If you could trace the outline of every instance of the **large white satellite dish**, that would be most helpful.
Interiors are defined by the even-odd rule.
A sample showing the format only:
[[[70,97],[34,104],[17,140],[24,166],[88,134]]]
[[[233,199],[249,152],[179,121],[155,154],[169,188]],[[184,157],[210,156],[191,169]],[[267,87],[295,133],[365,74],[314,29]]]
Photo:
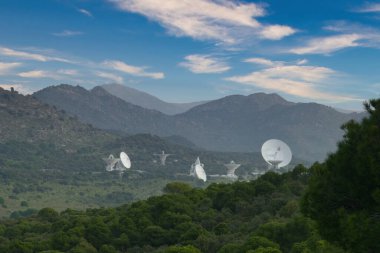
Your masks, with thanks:
[[[204,181],[205,182],[207,181],[207,177],[205,171],[201,165],[200,164],[196,164],[195,167],[195,176],[199,179]]]
[[[261,149],[261,153],[264,159],[267,163],[275,168],[279,168],[287,166],[291,161],[292,157],[292,153],[288,145],[282,141],[280,140],[275,139],[271,139],[269,140],[268,140],[263,144]]]
[[[124,167],[128,169],[131,168],[131,163],[130,159],[126,153],[125,152],[121,152],[120,155],[120,160]]]

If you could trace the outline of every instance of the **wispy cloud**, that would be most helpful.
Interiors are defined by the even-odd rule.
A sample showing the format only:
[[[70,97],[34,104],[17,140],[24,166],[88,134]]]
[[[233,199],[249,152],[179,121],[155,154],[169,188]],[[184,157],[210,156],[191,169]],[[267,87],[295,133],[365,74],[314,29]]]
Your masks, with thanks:
[[[252,57],[254,58],[250,58],[243,60],[243,62],[256,64],[265,67],[269,67],[282,66],[292,64],[292,62],[280,61],[275,61],[264,58]],[[308,63],[308,60],[306,59],[300,59],[293,62],[293,63],[297,65],[304,65]]]
[[[179,65],[186,68],[192,72],[195,73],[222,73],[227,71],[231,69],[231,67],[221,59],[215,58],[209,55],[203,55],[195,54],[193,55],[189,55],[185,57],[186,62],[181,62]]]
[[[76,10],[84,15],[88,16],[89,17],[93,17],[93,14],[89,11],[85,9],[78,9]]]
[[[58,53],[52,50],[31,48],[20,50],[0,46],[0,56],[2,55],[6,59],[14,58],[26,61],[18,62],[0,62],[0,75],[7,74],[9,73],[11,69],[15,68],[22,65],[28,66],[29,65],[27,61],[35,61],[44,62],[56,61],[62,63],[67,63],[71,65],[77,66],[77,68],[89,73],[98,73],[96,76],[115,81],[116,82],[123,82],[123,77],[110,73],[108,70],[116,71],[115,70],[135,76],[144,77],[155,79],[163,79],[165,76],[163,72],[154,72],[148,71],[148,67],[140,67],[127,64],[121,61],[111,60],[100,62],[95,62],[85,59],[78,59],[72,60],[72,57],[65,58],[57,57]],[[36,70],[30,70],[18,73],[12,73],[19,77],[33,79],[44,78],[48,78],[56,80],[75,81],[80,79],[76,78],[81,75],[77,69],[67,68],[61,68],[53,70],[49,69],[49,70],[41,68]]]
[[[54,36],[63,37],[71,37],[81,35],[83,34],[83,32],[77,31],[68,30],[64,30],[64,31],[56,33],[53,33]]]
[[[316,66],[283,65],[271,66],[267,65],[267,68],[250,73],[246,75],[229,77],[226,80],[242,84],[249,85],[272,91],[285,93],[286,94],[319,101],[338,102],[359,100],[357,98],[349,96],[340,95],[324,91],[320,88],[326,88],[326,82],[335,74],[334,70],[328,68]]]
[[[301,55],[306,54],[328,54],[347,48],[361,47],[380,48],[380,29],[374,27],[362,25],[362,24],[348,22],[346,21],[339,21],[337,22],[333,22],[323,27],[323,31],[324,30],[330,33],[335,33],[335,34],[322,37],[319,37],[308,39],[304,45],[294,47],[287,52]]]
[[[114,70],[115,70],[132,75],[136,76],[152,78],[153,79],[162,79],[165,77],[164,73],[160,72],[148,72],[146,71],[147,67],[142,67],[134,66],[127,64],[121,61],[113,60],[103,61],[103,65]]]
[[[0,75],[8,74],[11,70],[18,67],[22,65],[21,63],[17,62],[10,62],[12,63],[6,62],[0,62]]]
[[[120,84],[124,83],[124,79],[122,77],[115,74],[106,72],[99,71],[98,70],[95,74],[99,77],[109,80],[118,84]]]
[[[107,0],[113,3],[121,10],[141,14],[152,20],[157,22],[167,29],[170,34],[177,36],[187,36],[199,40],[212,40],[228,44],[235,44],[240,42],[246,38],[258,38],[274,40],[278,40],[295,33],[297,31],[289,26],[281,25],[264,25],[256,19],[266,15],[265,9],[260,5],[253,3],[242,3],[235,0],[228,1],[224,0],[194,0],[190,1],[182,0],[167,0],[163,1],[141,0]]]
[[[30,78],[34,79],[43,78],[48,78],[58,80],[70,79],[79,75],[79,73],[77,70],[69,69],[59,69],[55,71],[38,70],[34,70],[22,72],[18,73],[17,76],[25,78]]]
[[[19,73],[18,76],[25,78],[46,78],[59,79],[57,75],[48,71],[40,70],[31,70],[33,71],[28,71]]]
[[[16,84],[18,83],[12,84],[8,84],[10,83],[4,84],[0,83],[0,87],[6,90],[11,90],[9,89],[13,88],[18,92],[22,94],[30,94],[34,92],[34,90],[27,86],[22,84]]]
[[[365,38],[363,35],[354,33],[352,34],[344,34],[328,36],[329,37],[314,38],[310,40],[303,46],[293,48],[289,50],[290,53],[299,54],[299,55],[308,54],[328,54],[345,48],[361,46],[360,41]]]
[[[375,13],[379,12],[380,14],[380,3],[368,3],[360,7],[355,9],[354,11],[356,12],[367,13]]]
[[[308,60],[306,59],[300,59],[296,61],[296,64],[299,65],[304,65],[308,63]]]
[[[63,58],[53,56],[49,56],[41,54],[33,53],[24,51],[16,50],[9,48],[0,46],[0,55],[16,58],[21,59],[39,61],[43,62],[54,61],[62,62],[67,63],[72,63],[71,61]]]
[[[284,64],[284,62],[280,61],[273,61],[268,59],[262,58],[249,58],[245,60],[242,62],[251,63],[252,63],[264,66],[280,66]]]

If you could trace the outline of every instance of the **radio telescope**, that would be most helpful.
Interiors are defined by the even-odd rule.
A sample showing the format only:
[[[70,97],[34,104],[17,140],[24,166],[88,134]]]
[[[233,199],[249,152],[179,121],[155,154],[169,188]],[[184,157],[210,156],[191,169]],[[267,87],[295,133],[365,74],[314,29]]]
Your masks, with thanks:
[[[216,175],[210,175],[211,178],[222,178],[230,180],[237,180],[238,178],[238,177],[235,173],[236,169],[238,169],[241,165],[242,164],[237,164],[233,161],[230,161],[230,163],[227,163],[223,165],[227,168],[227,173],[224,175],[214,174]]]
[[[269,140],[268,140],[263,144],[261,149],[261,153],[264,159],[269,165],[270,168],[277,169],[287,166],[290,162],[292,158],[292,153],[288,145],[282,141],[280,140],[275,139],[271,139]]]
[[[190,173],[190,177],[191,176],[197,177],[196,178],[204,181],[205,183],[207,180],[207,176],[204,169],[204,164],[201,163],[199,158],[198,156],[194,164],[191,165]]]
[[[128,156],[125,152],[121,152],[119,156],[121,158],[115,158],[112,154],[107,158],[103,159],[106,163],[106,171],[118,171],[122,173],[123,172],[127,169],[130,169],[131,167],[131,162]]]
[[[164,152],[163,150],[161,154],[154,154],[154,155],[159,157],[160,159],[161,165],[165,166],[167,157],[173,154],[165,154],[165,150]]]
[[[237,169],[242,165],[238,164],[237,164],[233,161],[232,161],[229,163],[223,165],[227,168],[227,173],[226,177],[229,178],[233,179],[237,179],[238,177],[235,173],[236,169]]]

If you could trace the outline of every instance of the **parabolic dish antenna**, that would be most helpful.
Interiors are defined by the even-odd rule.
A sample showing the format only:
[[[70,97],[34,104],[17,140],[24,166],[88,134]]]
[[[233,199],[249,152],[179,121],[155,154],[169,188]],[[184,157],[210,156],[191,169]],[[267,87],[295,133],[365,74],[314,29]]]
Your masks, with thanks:
[[[205,182],[207,181],[207,177],[205,172],[203,168],[200,164],[196,164],[195,167],[195,174],[197,178],[203,180]]]
[[[290,162],[292,158],[292,153],[288,145],[282,141],[280,140],[275,139],[272,139],[268,140],[263,144],[261,149],[261,153],[264,159],[267,163],[271,165],[275,168],[279,168],[287,166]]]
[[[126,153],[125,152],[121,152],[120,155],[120,160],[124,167],[128,169],[131,168],[131,163],[130,159]]]

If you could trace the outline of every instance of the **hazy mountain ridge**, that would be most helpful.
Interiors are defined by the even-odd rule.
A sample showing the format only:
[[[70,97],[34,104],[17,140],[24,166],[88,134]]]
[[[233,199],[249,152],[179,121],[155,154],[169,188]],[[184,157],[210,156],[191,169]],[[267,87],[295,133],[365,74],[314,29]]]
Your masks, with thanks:
[[[275,94],[258,93],[246,96],[240,95],[232,95],[197,106],[182,114],[171,116],[130,104],[110,94],[100,87],[96,87],[90,92],[82,88],[65,85],[46,88],[36,93],[35,96],[43,101],[57,106],[100,128],[120,130],[129,133],[149,133],[163,136],[180,135],[202,148],[217,151],[258,152],[263,142],[270,138],[282,139],[290,145],[295,155],[307,160],[312,161],[324,159],[327,153],[335,150],[337,142],[341,139],[343,132],[339,127],[349,120],[362,118],[365,114],[353,113],[349,114],[341,113],[330,107],[314,103],[296,103],[290,102]],[[71,94],[77,91],[76,96]]]
[[[41,146],[41,148],[35,148],[40,154],[30,154],[33,159],[38,160],[37,155],[46,161],[55,159],[58,157],[50,157],[50,152],[44,154],[45,150],[54,149],[56,156],[64,156],[68,165],[64,165],[65,159],[60,159],[59,164],[50,163],[53,169],[66,167],[70,170],[80,170],[80,168],[98,171],[103,171],[104,163],[101,159],[112,153],[116,156],[122,150],[127,151],[133,161],[134,167],[172,177],[175,172],[187,172],[189,167],[194,161],[197,156],[201,156],[204,163],[208,165],[208,170],[220,173],[224,169],[222,165],[230,160],[238,159],[247,164],[266,166],[259,153],[252,154],[224,153],[200,150],[193,144],[182,137],[173,135],[163,138],[148,134],[126,135],[124,136],[95,128],[88,124],[83,123],[76,118],[63,111],[42,102],[32,96],[25,96],[0,89],[0,149],[6,153],[11,149],[18,154],[15,150],[20,145],[28,142],[28,149],[33,153],[34,146]],[[72,100],[67,100],[70,105],[77,109],[84,108],[89,103],[103,99],[109,102],[115,100],[112,105],[125,102],[109,94],[99,87],[90,92],[80,87],[62,85],[48,88],[44,91],[59,91],[54,97],[58,105],[67,97],[84,102],[79,106]],[[169,167],[164,170],[153,163],[153,159],[159,159],[152,154],[161,152],[161,150],[174,154],[179,163],[168,162]],[[0,153],[0,168],[2,163],[2,159],[24,159],[23,154],[9,157]],[[102,112],[102,106],[108,104],[104,102],[92,108],[96,113]],[[153,115],[164,115],[158,112],[152,111]],[[134,109],[142,110],[142,108],[135,106],[130,107]],[[76,158],[80,165],[75,165]],[[130,105],[120,105],[124,108]],[[116,116],[111,114],[110,118]],[[67,106],[68,110],[72,108]]]
[[[118,84],[107,84],[100,86],[108,92],[113,95],[120,98],[129,103],[140,106],[144,108],[151,109],[159,111],[168,115],[173,115],[182,113],[198,105],[206,103],[206,101],[195,102],[189,103],[172,103],[166,102],[160,99],[145,92],[143,92],[133,88]]]
[[[97,129],[88,124],[82,122],[62,110],[42,102],[32,96],[24,96],[17,93],[0,89],[0,218],[5,217],[32,214],[38,209],[48,206],[61,210],[69,208],[82,209],[118,205],[159,194],[166,183],[172,180],[178,180],[177,174],[183,175],[188,173],[191,165],[199,155],[209,174],[224,174],[226,169],[223,164],[235,159],[243,164],[236,174],[245,175],[255,168],[265,168],[266,164],[262,159],[260,153],[230,153],[212,152],[183,146],[194,146],[182,137],[174,136],[164,139],[149,134],[125,135]],[[118,173],[106,172],[104,159],[111,154],[118,156],[121,151],[126,151],[132,162],[132,169],[120,177]],[[83,88],[62,86],[63,99],[68,96],[81,101],[85,105],[105,96],[109,99],[107,93],[100,88],[89,94]],[[163,150],[173,155],[168,158],[165,167],[161,166],[157,156],[152,155]],[[195,182],[193,177],[179,176],[181,181]],[[95,107],[94,112],[100,111],[102,104],[98,104],[100,108]],[[295,159],[294,163],[303,161]]]
[[[196,128],[203,130],[203,136],[197,131],[184,128],[182,134],[199,146],[210,150],[235,151],[260,150],[262,143],[269,138],[276,138],[281,139],[288,143],[295,154],[310,161],[324,159],[327,153],[335,150],[337,141],[342,137],[343,132],[340,128],[341,125],[351,119],[357,120],[363,117],[365,113],[359,114],[355,113],[349,114],[340,113],[328,106],[314,103],[293,103],[285,100],[276,94],[257,93],[247,96],[233,95],[198,106],[181,115],[174,116],[185,124],[189,124]]]
[[[225,153],[200,150],[172,143],[180,143],[191,146],[186,139],[176,136],[168,137],[166,141],[159,137],[146,134],[122,136],[97,129],[88,124],[83,123],[68,113],[40,101],[32,96],[26,96],[0,89],[0,190],[3,203],[0,203],[0,217],[16,217],[33,214],[37,210],[47,206],[60,210],[70,209],[83,209],[118,205],[159,194],[166,183],[174,180],[186,181],[195,185],[197,181],[192,177],[187,177],[191,165],[199,155],[208,175],[227,173],[224,164],[232,160],[242,163],[236,174],[240,176],[248,176],[254,169],[267,167],[260,153]],[[111,154],[117,155],[123,150],[127,152],[132,162],[132,170],[124,173],[122,178],[116,173],[105,172],[105,164],[102,159]],[[83,97],[87,92],[81,89],[63,86],[59,89],[70,88],[61,94],[67,94],[86,103],[97,100],[90,97]],[[161,166],[155,154],[162,150],[172,154],[168,159],[165,167]],[[109,95],[100,89],[89,94],[102,98]],[[291,166],[304,161],[295,158]]]
[[[32,96],[25,96],[21,95],[16,92],[11,92],[0,88],[0,142],[5,142],[9,140],[13,140],[33,142],[40,141],[53,141],[58,145],[70,147],[76,147],[96,143],[96,140],[101,141],[105,139],[112,139],[112,135],[94,128],[90,125],[81,123],[74,117],[68,115],[64,112],[41,102]]]
[[[142,133],[149,133],[163,135],[172,135],[168,129],[167,124],[172,120],[169,116],[157,111],[143,108],[139,106],[128,103],[123,100],[112,95],[99,86],[89,91],[79,86],[61,85],[46,88],[34,93],[34,96],[45,102],[63,109],[72,115],[76,115],[84,122],[92,124],[98,128],[110,130],[122,130],[127,133],[131,134]]]

